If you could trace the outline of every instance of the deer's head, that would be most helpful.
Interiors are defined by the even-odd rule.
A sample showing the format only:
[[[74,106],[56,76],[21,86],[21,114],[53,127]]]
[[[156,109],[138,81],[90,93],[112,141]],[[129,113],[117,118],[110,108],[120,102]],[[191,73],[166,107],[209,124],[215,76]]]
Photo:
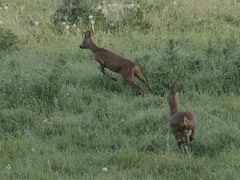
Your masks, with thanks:
[[[84,31],[84,38],[82,42],[79,47],[82,49],[88,49],[92,41],[91,40],[91,32],[90,31],[86,31],[85,33]]]
[[[169,87],[169,93],[167,99],[169,103],[175,101],[173,100],[177,100],[179,94],[180,88],[178,87],[177,86],[175,82]]]

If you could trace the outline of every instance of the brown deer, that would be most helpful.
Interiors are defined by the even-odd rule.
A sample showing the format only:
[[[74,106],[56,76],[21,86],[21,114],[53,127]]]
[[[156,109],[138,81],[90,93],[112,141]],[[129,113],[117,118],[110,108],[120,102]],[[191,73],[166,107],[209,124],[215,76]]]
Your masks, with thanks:
[[[173,134],[174,135],[178,145],[183,152],[182,145],[184,145],[185,150],[186,150],[188,154],[189,152],[187,147],[190,141],[194,140],[195,133],[197,125],[197,120],[195,115],[191,112],[179,112],[178,101],[178,90],[172,87],[169,93],[168,98],[168,102],[170,109],[170,127]]]
[[[104,68],[106,68],[114,72],[119,73],[120,73],[125,81],[133,88],[139,93],[142,94],[142,91],[140,87],[133,82],[134,77],[136,77],[146,85],[152,93],[152,89],[146,81],[138,66],[133,62],[110,51],[106,49],[97,47],[94,43],[91,38],[91,33],[92,32],[88,31],[84,33],[84,38],[82,42],[79,47],[82,49],[89,49],[93,52],[95,59],[100,65],[100,66],[102,73],[111,79],[115,81],[116,81],[116,78],[112,77],[108,74],[106,73]]]

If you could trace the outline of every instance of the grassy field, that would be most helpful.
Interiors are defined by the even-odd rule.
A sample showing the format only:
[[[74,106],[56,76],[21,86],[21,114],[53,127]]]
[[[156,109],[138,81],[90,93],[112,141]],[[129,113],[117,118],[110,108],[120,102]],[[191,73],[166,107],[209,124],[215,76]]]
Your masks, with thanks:
[[[240,95],[240,30],[239,25],[240,5],[238,1],[226,1],[216,0],[209,2],[205,0],[196,2],[192,0],[166,1],[162,0],[150,1],[144,6],[151,7],[151,11],[147,11],[144,17],[151,25],[151,29],[147,33],[129,28],[115,33],[107,33],[96,28],[94,40],[98,46],[110,49],[138,63],[143,73],[156,93],[152,94],[139,82],[135,81],[144,88],[145,96],[139,96],[124,82],[118,74],[110,73],[117,78],[117,82],[111,81],[101,73],[90,51],[78,49],[82,38],[82,33],[87,27],[79,25],[80,31],[56,33],[49,19],[58,6],[57,1],[23,0],[15,0],[7,4],[0,0],[0,29],[10,29],[18,38],[15,48],[5,50],[2,46],[8,47],[6,43],[2,43],[6,33],[0,34],[0,179],[92,179],[96,180],[117,179],[155,179],[202,179],[235,180],[240,179],[240,130]],[[169,84],[175,80],[183,87],[180,96],[180,109],[195,112],[198,119],[198,127],[195,139],[191,145],[191,152],[190,156],[180,152],[168,126],[169,116],[169,108],[166,100]],[[183,11],[186,5],[190,11]],[[40,25],[34,25],[37,20]],[[8,4],[8,9],[3,7]]]

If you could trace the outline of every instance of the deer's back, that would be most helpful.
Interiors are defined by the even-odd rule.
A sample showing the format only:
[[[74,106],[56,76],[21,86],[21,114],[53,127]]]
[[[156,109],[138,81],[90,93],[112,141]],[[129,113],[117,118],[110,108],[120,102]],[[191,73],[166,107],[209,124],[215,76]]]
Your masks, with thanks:
[[[170,119],[170,126],[173,131],[183,131],[187,128],[192,129],[196,128],[197,124],[196,116],[193,113],[189,112],[178,112],[174,114]],[[187,120],[187,127],[184,123],[184,119]]]
[[[135,66],[136,64],[133,62],[127,59],[112,52],[103,48],[99,48],[99,49],[95,54],[95,59],[100,63],[104,63],[104,66],[111,70],[116,72],[120,72],[122,68],[126,68],[127,67],[131,68]]]

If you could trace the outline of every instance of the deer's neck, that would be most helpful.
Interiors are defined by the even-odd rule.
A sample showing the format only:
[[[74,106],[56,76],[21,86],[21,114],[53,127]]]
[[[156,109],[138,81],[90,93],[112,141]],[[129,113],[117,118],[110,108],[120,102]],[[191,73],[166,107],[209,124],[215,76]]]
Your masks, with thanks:
[[[171,117],[172,116],[179,111],[178,101],[178,97],[176,94],[170,98],[168,104],[169,102],[170,112]]]
[[[93,53],[96,53],[97,52],[99,48],[95,45],[93,41],[90,41],[89,48]]]

